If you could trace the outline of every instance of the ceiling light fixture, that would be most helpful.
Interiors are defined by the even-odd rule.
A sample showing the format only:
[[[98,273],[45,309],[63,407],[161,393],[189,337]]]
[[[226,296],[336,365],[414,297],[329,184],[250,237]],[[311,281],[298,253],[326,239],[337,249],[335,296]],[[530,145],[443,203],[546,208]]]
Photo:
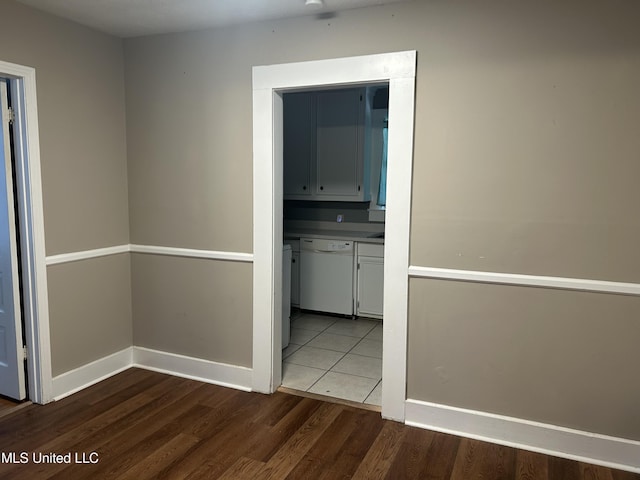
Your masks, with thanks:
[[[321,8],[325,5],[324,4],[323,0],[305,0],[305,6],[313,8]]]

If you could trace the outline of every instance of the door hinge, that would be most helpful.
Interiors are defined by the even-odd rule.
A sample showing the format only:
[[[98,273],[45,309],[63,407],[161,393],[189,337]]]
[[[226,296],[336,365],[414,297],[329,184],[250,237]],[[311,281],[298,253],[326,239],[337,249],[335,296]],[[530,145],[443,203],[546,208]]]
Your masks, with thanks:
[[[8,107],[8,120],[9,124],[13,124],[15,120],[15,113],[12,107]]]
[[[25,359],[25,361],[28,357],[28,350],[26,345],[24,346],[23,347],[23,359]]]

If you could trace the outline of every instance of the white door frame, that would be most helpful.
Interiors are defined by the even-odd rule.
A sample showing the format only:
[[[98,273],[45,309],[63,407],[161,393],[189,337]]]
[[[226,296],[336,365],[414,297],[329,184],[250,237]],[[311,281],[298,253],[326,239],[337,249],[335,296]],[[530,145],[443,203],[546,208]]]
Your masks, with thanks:
[[[22,272],[22,279],[27,355],[27,370],[29,399],[36,403],[46,403],[52,400],[52,380],[46,260],[40,160],[35,68],[0,61],[0,76],[9,79],[15,118],[13,126],[16,162],[16,183],[18,214],[20,222],[20,237]]]
[[[392,53],[266,66],[253,67],[253,368],[252,389],[264,393],[272,393],[280,384],[281,345],[280,322],[274,321],[281,316],[281,267],[282,243],[283,171],[282,148],[282,92],[293,89],[389,82],[389,121],[386,220],[385,233],[382,417],[405,421],[407,342],[409,241],[412,176],[416,51]]]

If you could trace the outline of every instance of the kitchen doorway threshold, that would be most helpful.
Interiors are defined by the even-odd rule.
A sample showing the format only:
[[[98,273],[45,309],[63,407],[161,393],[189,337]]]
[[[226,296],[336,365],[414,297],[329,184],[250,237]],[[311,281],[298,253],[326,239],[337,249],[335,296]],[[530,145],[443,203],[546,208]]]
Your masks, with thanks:
[[[279,386],[277,391],[288,394],[323,401],[352,407],[369,411],[381,412],[381,406],[353,401],[319,394],[294,389],[282,386]]]

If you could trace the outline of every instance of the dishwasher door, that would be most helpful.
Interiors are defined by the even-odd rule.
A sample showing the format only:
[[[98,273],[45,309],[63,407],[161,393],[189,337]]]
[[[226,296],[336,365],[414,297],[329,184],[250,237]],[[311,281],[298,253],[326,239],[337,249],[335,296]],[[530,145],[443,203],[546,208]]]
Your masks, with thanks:
[[[354,257],[353,242],[340,240],[308,239],[302,238],[300,244],[300,308],[310,310],[348,315],[353,315],[353,261]]]

